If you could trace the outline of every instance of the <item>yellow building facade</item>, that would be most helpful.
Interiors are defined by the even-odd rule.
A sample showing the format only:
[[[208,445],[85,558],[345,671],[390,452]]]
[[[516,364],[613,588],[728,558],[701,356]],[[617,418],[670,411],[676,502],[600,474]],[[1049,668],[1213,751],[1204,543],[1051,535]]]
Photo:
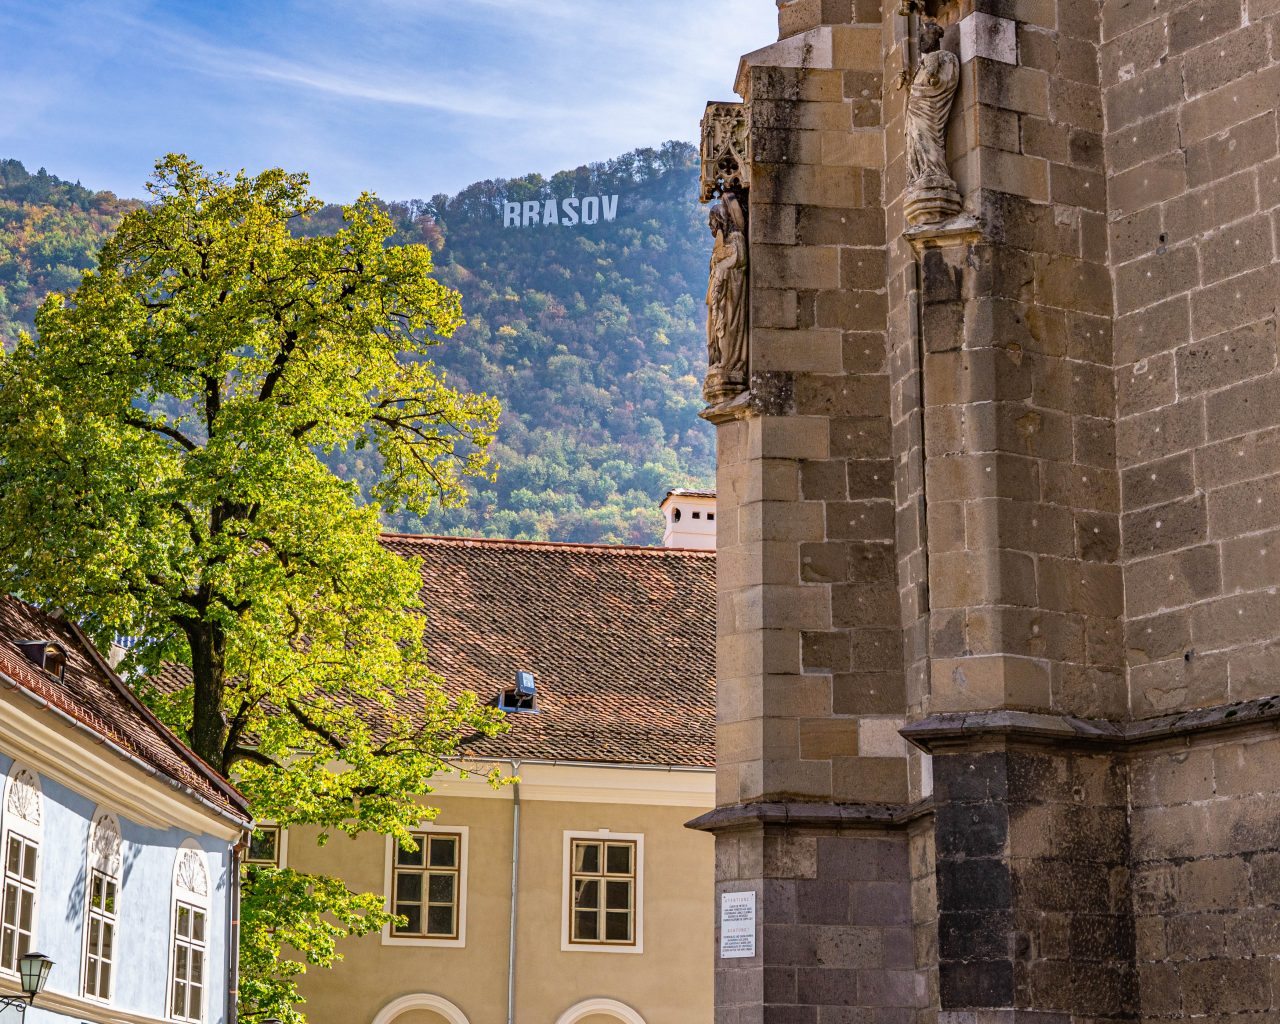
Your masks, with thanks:
[[[435,778],[423,804],[440,812],[420,829],[418,849],[406,851],[383,836],[335,837],[319,847],[313,831],[295,830],[257,852],[299,871],[337,875],[355,891],[380,893],[405,924],[340,944],[342,963],[304,976],[301,987],[312,1024],[711,1024],[713,1003],[714,841],[684,824],[714,807],[714,557],[707,551],[389,537],[388,546],[422,560],[432,664],[452,691],[470,689],[509,708],[509,733],[468,746],[470,775]],[[493,789],[483,777],[494,764],[519,781]]]

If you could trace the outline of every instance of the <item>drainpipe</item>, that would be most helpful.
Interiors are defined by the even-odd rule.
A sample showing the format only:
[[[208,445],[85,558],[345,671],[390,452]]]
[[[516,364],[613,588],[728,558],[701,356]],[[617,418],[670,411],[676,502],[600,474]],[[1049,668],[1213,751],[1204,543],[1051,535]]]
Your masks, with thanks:
[[[227,935],[227,975],[228,981],[226,1010],[224,1016],[226,1024],[236,1024],[238,1017],[238,961],[240,926],[241,866],[241,853],[247,841],[243,836],[231,849],[230,877],[227,900],[228,906],[226,931]]]
[[[520,762],[512,759],[512,775],[517,779],[512,783],[513,797],[512,875],[511,880],[507,1011],[507,1024],[515,1024],[515,995],[517,940],[518,879],[520,859],[520,833],[521,805],[518,775]]]

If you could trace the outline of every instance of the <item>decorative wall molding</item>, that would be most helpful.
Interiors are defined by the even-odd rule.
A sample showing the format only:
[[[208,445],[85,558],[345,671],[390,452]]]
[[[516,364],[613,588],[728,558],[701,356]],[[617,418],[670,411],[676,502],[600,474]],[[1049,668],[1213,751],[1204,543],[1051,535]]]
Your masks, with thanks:
[[[700,201],[706,203],[714,201],[727,192],[744,193],[750,186],[750,141],[747,106],[739,102],[713,102],[708,104],[701,125],[701,178]]]
[[[1007,710],[996,710],[937,714],[907,725],[901,732],[907,740],[931,754],[951,749],[961,749],[996,738],[1052,744],[1120,749],[1172,740],[1186,741],[1225,731],[1259,727],[1274,729],[1280,722],[1280,696],[1264,698],[1127,722],[1081,718],[1068,715]]]

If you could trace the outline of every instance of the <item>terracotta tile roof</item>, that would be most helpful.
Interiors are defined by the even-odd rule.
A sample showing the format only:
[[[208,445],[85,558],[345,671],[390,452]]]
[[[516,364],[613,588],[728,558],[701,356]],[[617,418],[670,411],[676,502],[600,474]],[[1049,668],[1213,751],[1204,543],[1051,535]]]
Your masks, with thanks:
[[[422,558],[422,603],[428,619],[427,634],[432,669],[444,677],[448,691],[475,690],[484,700],[514,685],[516,670],[527,669],[536,675],[538,714],[510,714],[511,732],[468,747],[473,756],[711,768],[714,764],[715,672],[715,559],[710,551],[461,539],[388,534],[383,541],[395,553]]]
[[[222,812],[247,823],[251,818],[244,797],[185,746],[143,706],[94,649],[86,637],[71,623],[43,612],[11,596],[0,597],[0,673],[19,688],[48,703],[96,735],[106,739]],[[58,642],[67,652],[65,672],[61,678],[34,666],[16,644],[35,640]]]

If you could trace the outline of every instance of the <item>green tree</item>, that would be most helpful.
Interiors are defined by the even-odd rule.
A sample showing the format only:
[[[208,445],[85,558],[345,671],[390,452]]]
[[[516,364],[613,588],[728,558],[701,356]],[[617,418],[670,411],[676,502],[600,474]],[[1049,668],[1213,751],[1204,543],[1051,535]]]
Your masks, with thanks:
[[[451,388],[429,356],[462,322],[458,294],[436,281],[427,245],[386,245],[396,228],[368,194],[343,210],[335,232],[311,238],[291,229],[321,208],[301,174],[214,175],[182,155],[158,162],[149,205],[129,214],[71,296],[50,295],[36,314],[37,338],[24,337],[0,366],[0,572],[11,591],[68,609],[102,642],[119,633],[145,638],[132,655],[135,668],[171,660],[190,666],[188,687],[150,697],[202,758],[237,779],[260,819],[319,826],[320,834],[378,832],[404,840],[425,811],[417,799],[467,736],[501,729],[498,715],[469,693],[451,702],[426,667],[418,605],[419,566],[381,547],[379,512],[461,505],[467,476],[488,476],[488,451],[499,410],[495,400]],[[299,1021],[293,977],[308,964],[332,963],[336,935],[379,929],[386,919],[379,901],[327,879],[256,869],[246,875],[244,1013]],[[366,500],[324,463],[343,449],[376,451],[380,473]]]

